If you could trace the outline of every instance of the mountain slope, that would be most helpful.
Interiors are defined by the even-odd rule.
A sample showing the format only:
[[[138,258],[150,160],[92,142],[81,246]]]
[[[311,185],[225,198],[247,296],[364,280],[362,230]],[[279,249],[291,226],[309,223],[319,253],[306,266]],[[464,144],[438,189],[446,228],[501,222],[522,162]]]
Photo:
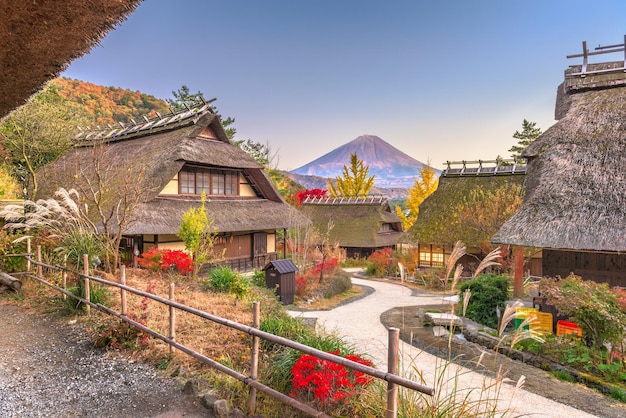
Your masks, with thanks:
[[[347,143],[303,166],[293,170],[289,173],[302,175],[323,177],[327,178],[341,175],[344,165],[348,165],[350,161],[350,155],[354,153],[369,167],[369,175],[375,174],[375,185],[379,187],[392,188],[407,188],[413,185],[421,169],[425,164],[409,156],[378,137],[373,135],[363,135]]]
[[[156,116],[155,111],[164,114],[169,113],[169,108],[165,101],[150,95],[117,87],[107,87],[83,81],[66,78],[57,78],[52,81],[58,88],[61,95],[69,100],[80,104],[93,116],[95,124],[115,124],[119,122],[129,123],[132,119],[141,120],[142,116]]]

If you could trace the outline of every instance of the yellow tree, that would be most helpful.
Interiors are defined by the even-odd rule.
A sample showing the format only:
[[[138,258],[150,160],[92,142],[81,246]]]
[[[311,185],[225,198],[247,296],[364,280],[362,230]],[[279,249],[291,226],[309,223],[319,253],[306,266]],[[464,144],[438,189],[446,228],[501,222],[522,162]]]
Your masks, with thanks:
[[[409,229],[418,218],[419,211],[419,207],[423,201],[437,189],[438,185],[438,178],[436,175],[436,171],[428,165],[424,165],[421,169],[419,178],[415,182],[413,186],[408,190],[408,195],[406,199],[406,209],[409,213],[405,215],[400,206],[396,206],[396,213],[401,218],[403,225],[405,231]]]
[[[336,176],[334,181],[331,179],[328,180],[328,191],[331,197],[341,196],[352,197],[362,195],[367,195],[373,186],[374,180],[374,175],[368,177],[369,167],[365,165],[363,161],[359,159],[356,153],[350,155],[350,167],[344,166],[342,172],[342,176]]]

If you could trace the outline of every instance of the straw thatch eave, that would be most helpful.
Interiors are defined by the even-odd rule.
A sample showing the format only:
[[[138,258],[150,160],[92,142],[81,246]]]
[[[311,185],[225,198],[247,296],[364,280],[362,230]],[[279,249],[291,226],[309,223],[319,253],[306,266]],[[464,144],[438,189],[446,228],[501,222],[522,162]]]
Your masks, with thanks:
[[[515,185],[522,186],[525,180],[525,174],[520,174],[476,176],[440,176],[437,190],[433,193],[420,205],[418,219],[404,235],[406,241],[417,243],[444,245],[452,245],[461,238],[469,246],[480,246],[482,242],[471,239],[472,234],[466,234],[467,230],[461,225],[457,225],[458,221],[457,211],[459,203],[477,189],[492,190],[502,187],[507,187]]]
[[[396,245],[400,240],[402,233],[401,220],[397,215],[389,211],[389,206],[385,201],[385,205],[353,204],[329,205],[321,204],[303,204],[302,209],[303,214],[308,217],[316,228],[323,234],[328,230],[329,222],[333,223],[329,234],[329,240],[331,244],[337,243],[342,247],[367,248],[378,248]],[[379,232],[382,223],[391,223],[393,231]]]
[[[522,208],[504,224],[492,238],[492,242],[555,249],[610,252],[626,252],[626,144],[626,91],[624,87],[585,90],[567,97],[568,106],[565,116],[538,138],[522,153],[528,160],[526,196]]]
[[[214,222],[217,232],[230,233],[246,232],[264,230],[271,230],[304,226],[310,224],[309,220],[288,204],[263,199],[255,200],[212,200],[208,199],[205,204],[207,216]],[[182,215],[193,207],[200,207],[200,202],[196,200],[158,198],[152,201],[140,204],[135,213],[135,220],[124,233],[128,235],[155,234],[177,234],[180,228]]]
[[[96,0],[28,1],[0,0],[0,9],[3,13],[0,23],[0,75],[0,119],[16,108],[26,103],[29,98],[40,90],[46,83],[60,74],[72,60],[88,52],[106,33],[117,25],[140,4],[142,0]]]
[[[43,197],[50,196],[60,187],[77,189],[82,178],[79,172],[87,170],[98,159],[102,161],[101,165],[109,177],[115,177],[119,179],[132,178],[141,183],[143,191],[149,199],[156,197],[185,164],[224,168],[241,169],[257,183],[264,198],[276,201],[283,201],[265,175],[260,164],[239,148],[226,141],[197,138],[196,135],[209,125],[218,137],[223,129],[217,116],[211,113],[207,113],[179,129],[153,133],[146,133],[142,136],[116,142],[102,143],[96,141],[90,146],[82,146],[74,148],[63,155],[56,161],[44,167],[38,174],[41,185],[39,195]]]

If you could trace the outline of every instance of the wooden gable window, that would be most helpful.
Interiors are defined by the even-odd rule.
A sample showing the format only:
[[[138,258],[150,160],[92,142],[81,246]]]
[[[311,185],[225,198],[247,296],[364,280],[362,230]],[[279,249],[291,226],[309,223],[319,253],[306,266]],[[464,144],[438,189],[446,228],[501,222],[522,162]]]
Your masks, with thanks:
[[[199,195],[203,192],[208,195],[239,195],[239,175],[237,171],[233,170],[220,170],[197,167],[184,167],[179,173],[179,194],[184,194]]]

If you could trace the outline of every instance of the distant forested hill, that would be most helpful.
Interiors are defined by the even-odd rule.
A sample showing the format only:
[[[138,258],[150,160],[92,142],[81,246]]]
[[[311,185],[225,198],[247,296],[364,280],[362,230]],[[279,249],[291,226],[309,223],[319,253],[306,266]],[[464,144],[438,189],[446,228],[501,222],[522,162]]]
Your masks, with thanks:
[[[162,114],[170,113],[166,102],[153,96],[139,92],[116,87],[107,87],[68,78],[58,78],[52,81],[58,88],[60,94],[69,100],[81,104],[94,118],[94,125],[100,125],[113,124],[119,122],[130,122],[130,117],[138,121],[143,115],[156,117],[155,110]]]

